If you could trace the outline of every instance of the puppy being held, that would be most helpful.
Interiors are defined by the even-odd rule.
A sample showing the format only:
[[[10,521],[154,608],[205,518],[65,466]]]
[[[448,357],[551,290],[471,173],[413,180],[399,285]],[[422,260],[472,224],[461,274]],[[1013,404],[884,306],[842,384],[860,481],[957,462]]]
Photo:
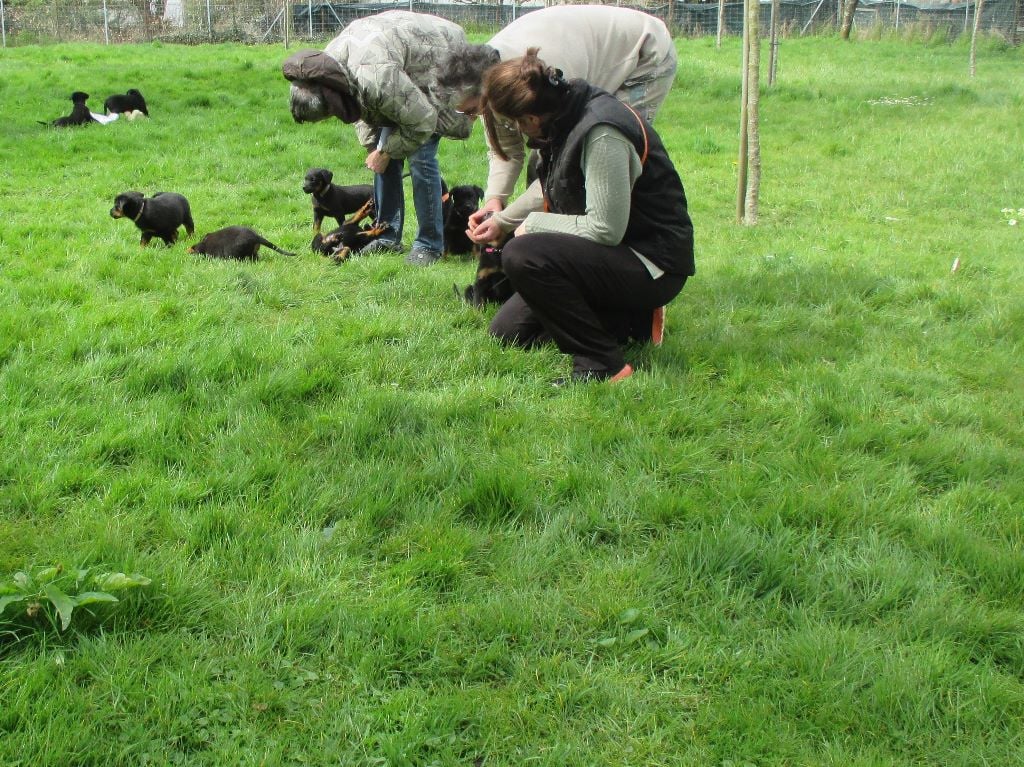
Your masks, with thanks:
[[[86,104],[89,95],[81,91],[76,91],[71,94],[70,98],[73,104],[73,108],[70,114],[48,122],[42,121],[38,121],[40,124],[55,127],[68,127],[88,124],[97,122]]]
[[[154,236],[160,238],[169,246],[177,242],[179,226],[184,226],[188,236],[194,235],[194,225],[188,201],[183,195],[171,192],[159,192],[146,199],[141,192],[130,191],[117,195],[110,213],[112,218],[130,218],[142,232],[140,246],[146,246]]]
[[[466,234],[469,216],[477,210],[484,195],[484,190],[476,185],[459,185],[450,189],[444,209],[444,226],[443,230],[445,254],[465,255],[473,251],[473,243]]]
[[[305,193],[310,194],[313,211],[313,229],[315,234],[320,232],[323,219],[327,217],[335,218],[339,225],[343,225],[347,216],[359,210],[369,201],[373,200],[373,185],[362,185],[340,186],[332,183],[333,175],[332,171],[322,168],[311,168],[305,175],[302,188]]]
[[[109,96],[104,102],[104,109],[106,114],[117,113],[115,114],[139,112],[148,117],[149,115],[145,99],[137,89],[131,88],[124,94],[117,94]]]
[[[373,213],[373,199],[367,201],[361,209],[357,211],[338,228],[325,235],[316,232],[310,245],[313,251],[332,258],[338,264],[344,262],[353,251],[357,251],[382,235],[386,230],[386,226],[379,224],[362,224],[362,221]]]
[[[296,254],[282,249],[260,235],[250,228],[241,226],[229,226],[205,235],[199,242],[189,248],[187,252],[196,254],[200,254],[218,258],[254,261],[258,259],[258,252],[261,245],[287,256],[295,256]]]
[[[500,247],[488,244],[477,247],[478,264],[474,282],[466,287],[460,295],[457,285],[453,285],[456,295],[478,309],[489,303],[502,304],[510,298],[515,292],[502,268]]]

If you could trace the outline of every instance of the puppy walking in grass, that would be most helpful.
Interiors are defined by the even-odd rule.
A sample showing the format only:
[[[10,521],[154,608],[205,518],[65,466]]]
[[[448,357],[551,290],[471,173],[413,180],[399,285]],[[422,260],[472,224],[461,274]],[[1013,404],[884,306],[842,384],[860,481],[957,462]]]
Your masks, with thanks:
[[[345,186],[333,184],[333,172],[324,168],[311,168],[305,175],[302,188],[305,193],[310,194],[313,211],[313,226],[314,234],[320,234],[323,218],[328,217],[335,218],[340,227],[344,224],[347,216],[365,209],[368,202],[372,211],[373,188],[370,184]]]
[[[187,236],[191,237],[194,233],[194,225],[188,201],[183,195],[171,192],[159,192],[148,198],[136,190],[118,194],[110,211],[111,218],[130,218],[142,233],[140,241],[140,246],[146,246],[154,236],[163,240],[166,245],[173,245],[177,240],[179,227],[184,226]]]

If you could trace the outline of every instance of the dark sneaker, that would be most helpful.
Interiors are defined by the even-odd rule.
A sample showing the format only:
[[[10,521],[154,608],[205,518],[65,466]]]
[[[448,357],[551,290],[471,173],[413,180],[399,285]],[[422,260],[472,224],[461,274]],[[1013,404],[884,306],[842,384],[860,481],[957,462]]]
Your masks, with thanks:
[[[400,253],[399,245],[395,242],[390,240],[379,239],[373,241],[359,249],[355,254],[360,256],[367,255],[390,255]]]
[[[589,370],[573,371],[570,376],[559,378],[552,382],[552,385],[556,387],[563,387],[572,384],[581,383],[600,382],[605,381],[609,383],[617,383],[629,377],[634,373],[633,369],[629,364],[625,364],[622,369],[616,372],[611,370]]]
[[[419,266],[428,266],[433,264],[441,258],[441,254],[436,251],[420,247],[413,247],[404,260],[407,264]]]
[[[663,344],[666,307],[662,306],[655,309],[653,313],[651,332],[651,344],[655,346],[659,346]]]

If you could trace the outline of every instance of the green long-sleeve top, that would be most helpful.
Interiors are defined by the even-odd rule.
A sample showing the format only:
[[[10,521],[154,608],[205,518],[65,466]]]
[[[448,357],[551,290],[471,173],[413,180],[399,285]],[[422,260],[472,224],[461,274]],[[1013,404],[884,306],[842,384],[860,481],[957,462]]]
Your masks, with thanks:
[[[518,198],[505,209],[495,215],[495,219],[504,231],[510,232],[525,222],[525,233],[559,233],[579,236],[599,244],[616,245],[621,243],[629,222],[632,187],[642,172],[642,164],[634,146],[618,129],[606,124],[599,124],[587,133],[581,157],[581,165],[585,180],[586,202],[585,211],[581,216],[543,212],[543,198],[540,182],[536,181]],[[659,278],[664,272],[639,253],[633,250],[634,254],[642,261],[653,278]]]

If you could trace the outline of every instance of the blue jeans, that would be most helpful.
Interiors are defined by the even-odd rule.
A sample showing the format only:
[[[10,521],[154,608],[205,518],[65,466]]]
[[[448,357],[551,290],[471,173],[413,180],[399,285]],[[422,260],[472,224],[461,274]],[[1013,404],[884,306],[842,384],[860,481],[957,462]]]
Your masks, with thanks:
[[[441,176],[437,159],[439,135],[435,134],[408,157],[414,203],[418,224],[418,231],[412,248],[425,248],[439,253],[443,251],[443,230]],[[397,246],[401,246],[405,208],[403,177],[405,159],[392,158],[384,172],[374,176],[374,196],[377,212],[377,220],[388,227],[381,239],[394,241]],[[391,128],[384,128],[381,133],[382,138],[386,137]]]

